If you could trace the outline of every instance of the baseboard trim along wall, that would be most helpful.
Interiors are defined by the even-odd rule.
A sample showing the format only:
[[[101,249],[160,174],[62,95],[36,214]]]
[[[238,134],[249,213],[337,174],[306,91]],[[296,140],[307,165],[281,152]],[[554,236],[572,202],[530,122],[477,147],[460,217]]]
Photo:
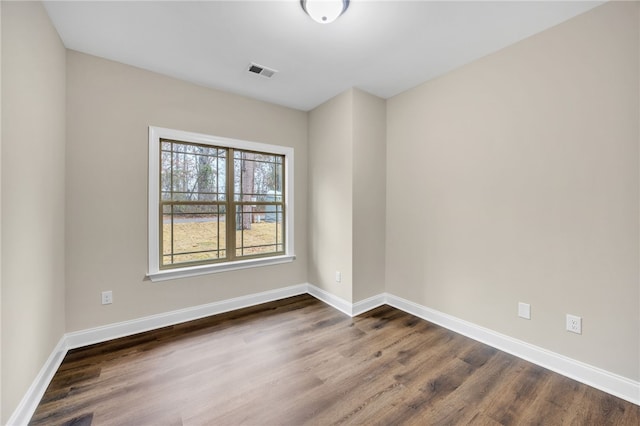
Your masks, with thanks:
[[[65,337],[64,335],[60,340],[32,383],[31,385],[8,421],[7,425],[11,426],[16,425],[27,425],[52,379],[62,362],[67,352]]]
[[[319,300],[352,317],[359,315],[377,307],[386,304],[508,353],[590,386],[640,406],[640,383],[601,369],[527,343],[393,295],[385,293],[354,303],[349,302],[311,284],[307,283],[249,295],[132,320],[65,334],[50,356],[9,420],[8,425],[26,425],[33,415],[41,398],[68,350],[181,323],[205,317],[302,294],[309,294]]]
[[[136,319],[85,330],[67,333],[66,337],[67,349],[72,349],[110,340],[181,323],[235,310],[298,295],[307,293],[307,284],[292,286],[211,303]]]
[[[349,302],[324,290],[310,284],[307,284],[307,292],[312,296],[319,300],[350,316],[353,316],[353,305]]]
[[[640,383],[604,370],[564,356],[480,326],[387,293],[378,295],[353,304],[314,286],[309,284],[308,293],[320,300],[351,316],[356,316],[382,305],[387,304],[408,313],[508,353],[590,386],[640,406]]]
[[[493,347],[580,382],[640,406],[640,383],[624,377],[547,350],[525,342],[477,325],[389,294],[384,294],[385,303],[396,308]]]

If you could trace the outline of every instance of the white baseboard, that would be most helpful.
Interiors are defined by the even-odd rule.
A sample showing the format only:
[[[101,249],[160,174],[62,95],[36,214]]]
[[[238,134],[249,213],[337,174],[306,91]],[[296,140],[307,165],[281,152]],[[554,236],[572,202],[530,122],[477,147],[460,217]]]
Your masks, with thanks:
[[[380,306],[386,304],[385,294],[377,295],[355,303],[353,304],[341,298],[330,293],[311,284],[307,284],[308,289],[307,292],[314,297],[344,313],[352,317],[356,316]]]
[[[498,349],[548,369],[555,372],[613,395],[640,406],[640,383],[624,377],[547,350],[514,338],[498,333],[494,331],[392,295],[386,293],[385,298],[387,304],[401,310]]]
[[[17,407],[7,422],[7,426],[27,425],[37,407],[54,375],[61,364],[67,352],[64,335],[58,343],[41,369]]]
[[[345,300],[311,284],[307,284],[307,291],[310,295],[323,302],[348,315],[352,316],[353,309],[353,305],[349,302]]]
[[[355,303],[353,304],[351,317],[357,316],[383,305],[387,303],[386,300],[386,294],[380,294]]]
[[[131,335],[206,317],[268,302],[307,293],[307,283],[263,292],[197,306],[145,317],[80,331],[65,334],[68,350]]]
[[[640,406],[640,383],[601,369],[527,343],[426,307],[390,294],[384,293],[353,304],[313,285],[307,283],[249,295],[104,326],[65,334],[56,347],[10,418],[7,424],[12,426],[26,425],[33,415],[41,398],[68,350],[205,317],[302,294],[308,294],[350,316],[356,316],[382,305],[386,304],[526,360],[555,372],[636,404]]]

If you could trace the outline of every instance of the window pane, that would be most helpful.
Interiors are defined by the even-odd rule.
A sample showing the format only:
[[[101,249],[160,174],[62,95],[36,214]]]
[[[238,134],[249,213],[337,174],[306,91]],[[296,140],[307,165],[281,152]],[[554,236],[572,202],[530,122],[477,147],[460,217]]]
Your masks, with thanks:
[[[217,205],[170,204],[163,206],[162,245],[162,265],[166,266],[181,263],[207,261],[226,258],[226,234],[224,209]]]
[[[175,201],[220,201],[225,200],[226,150],[213,147],[184,143],[163,141],[161,155],[161,199]]]
[[[283,217],[282,206],[273,204],[275,205],[262,205],[260,209],[245,205],[236,207],[236,257],[281,253],[284,249],[283,226]]]
[[[234,151],[234,201],[282,201],[283,175],[283,156],[242,151]]]

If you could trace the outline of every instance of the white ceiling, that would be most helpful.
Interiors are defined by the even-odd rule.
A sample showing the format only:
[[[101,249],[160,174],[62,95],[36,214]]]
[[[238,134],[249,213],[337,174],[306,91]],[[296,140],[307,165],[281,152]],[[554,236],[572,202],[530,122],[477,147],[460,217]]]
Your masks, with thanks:
[[[352,0],[346,13],[332,24],[318,24],[305,15],[298,0],[235,1],[93,1],[45,2],[46,9],[67,48],[113,60],[202,85],[302,110],[309,110],[348,88],[356,87],[385,99],[469,62],[498,50],[586,11],[605,2],[601,1],[395,1]],[[280,71],[271,79],[246,72],[251,61]]]

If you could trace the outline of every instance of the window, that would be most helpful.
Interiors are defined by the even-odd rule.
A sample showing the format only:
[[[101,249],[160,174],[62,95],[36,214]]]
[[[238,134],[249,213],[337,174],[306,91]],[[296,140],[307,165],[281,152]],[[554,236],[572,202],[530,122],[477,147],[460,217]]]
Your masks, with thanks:
[[[289,172],[293,170],[293,148],[223,138],[150,126],[149,134],[149,276],[153,281],[293,261],[293,225],[292,180]]]

